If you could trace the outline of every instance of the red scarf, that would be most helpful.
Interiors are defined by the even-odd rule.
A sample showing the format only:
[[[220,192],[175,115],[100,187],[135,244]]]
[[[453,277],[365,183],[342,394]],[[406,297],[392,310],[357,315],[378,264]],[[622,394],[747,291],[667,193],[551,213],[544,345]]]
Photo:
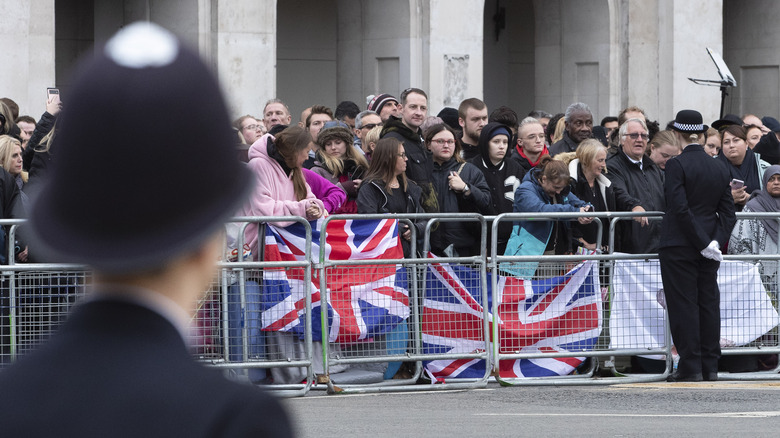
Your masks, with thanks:
[[[539,156],[539,157],[536,162],[532,162],[524,153],[523,149],[520,145],[516,145],[516,149],[520,156],[526,159],[530,163],[532,167],[534,167],[539,163],[541,159],[545,154],[550,154],[546,145],[544,145],[543,150]]]

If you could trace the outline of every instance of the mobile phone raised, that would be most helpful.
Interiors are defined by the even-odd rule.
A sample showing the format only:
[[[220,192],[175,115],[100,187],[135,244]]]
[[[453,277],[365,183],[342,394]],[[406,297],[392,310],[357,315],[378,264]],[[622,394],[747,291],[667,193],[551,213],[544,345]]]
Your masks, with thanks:
[[[730,183],[730,186],[732,190],[738,190],[743,187],[744,187],[744,181],[737,179],[732,179]]]

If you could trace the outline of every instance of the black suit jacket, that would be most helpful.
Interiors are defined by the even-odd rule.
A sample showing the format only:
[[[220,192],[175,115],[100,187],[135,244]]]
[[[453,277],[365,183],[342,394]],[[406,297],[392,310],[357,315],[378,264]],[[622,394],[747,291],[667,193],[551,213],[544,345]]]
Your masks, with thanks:
[[[278,402],[258,389],[228,381],[215,370],[206,368],[192,360],[179,333],[169,321],[147,308],[126,302],[104,300],[86,303],[76,308],[57,334],[39,349],[22,358],[9,368],[0,372],[0,434],[9,437],[229,437],[292,436],[290,425],[285,413]]]
[[[709,245],[712,240],[717,240],[723,249],[727,241],[736,221],[734,204],[729,185],[729,172],[722,162],[707,155],[700,144],[691,144],[686,147],[680,155],[666,162],[664,187],[666,202],[666,213],[663,220],[660,247],[687,246],[700,251]]]

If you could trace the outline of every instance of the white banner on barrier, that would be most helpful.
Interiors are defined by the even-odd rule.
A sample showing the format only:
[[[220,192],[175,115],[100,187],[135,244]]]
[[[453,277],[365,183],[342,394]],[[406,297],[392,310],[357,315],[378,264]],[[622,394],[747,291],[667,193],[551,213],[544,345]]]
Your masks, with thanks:
[[[658,260],[621,260],[615,262],[610,317],[610,347],[614,349],[627,348],[661,348],[664,344],[664,309],[658,300],[663,299],[663,288]],[[720,311],[721,319],[721,346],[740,346],[750,343],[769,331],[778,324],[778,314],[763,286],[757,266],[750,263],[734,261],[723,261],[718,272],[718,282],[721,299]]]

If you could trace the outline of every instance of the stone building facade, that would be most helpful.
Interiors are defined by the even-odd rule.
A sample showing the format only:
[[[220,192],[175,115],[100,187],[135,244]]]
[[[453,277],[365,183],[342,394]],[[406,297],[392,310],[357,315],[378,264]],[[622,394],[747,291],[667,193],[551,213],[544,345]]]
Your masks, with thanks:
[[[386,92],[398,96],[405,87],[416,86],[429,92],[432,114],[467,97],[483,97],[490,109],[506,104],[522,115],[536,108],[558,113],[574,100],[590,104],[597,120],[630,105],[642,106],[650,117],[665,123],[681,108],[699,108],[708,123],[718,117],[721,94],[718,88],[693,84],[688,78],[720,79],[706,48],[722,54],[738,83],[726,99],[725,112],[780,116],[780,34],[780,3],[769,0],[225,0],[0,0],[0,47],[4,48],[0,75],[0,95],[14,98],[25,112],[37,117],[44,109],[45,87],[60,86],[66,103],[69,76],[79,56],[89,52],[127,22],[149,19],[170,29],[198,48],[214,67],[228,95],[233,114],[260,114],[265,100],[276,96],[289,103],[295,119],[303,108],[317,103],[334,107],[341,100],[353,100],[363,108],[368,94]]]

